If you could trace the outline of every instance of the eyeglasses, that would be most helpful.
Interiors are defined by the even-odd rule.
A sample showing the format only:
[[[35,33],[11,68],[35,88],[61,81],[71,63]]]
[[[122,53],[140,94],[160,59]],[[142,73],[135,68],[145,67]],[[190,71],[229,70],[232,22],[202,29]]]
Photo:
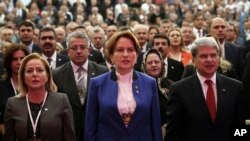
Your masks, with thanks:
[[[72,46],[68,48],[71,49],[73,51],[77,51],[78,49],[82,51],[88,48],[86,46],[82,46],[81,45],[77,46]]]

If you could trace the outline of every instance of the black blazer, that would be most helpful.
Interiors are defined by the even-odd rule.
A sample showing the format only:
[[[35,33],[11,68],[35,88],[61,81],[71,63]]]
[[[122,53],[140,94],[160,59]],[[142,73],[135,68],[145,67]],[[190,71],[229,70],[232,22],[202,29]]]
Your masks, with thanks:
[[[0,124],[3,124],[4,115],[6,104],[7,101],[9,97],[15,96],[15,93],[11,83],[10,79],[6,79],[8,80],[0,80]]]
[[[35,53],[33,52],[41,54],[42,52],[41,48],[37,45],[35,44],[33,44],[32,49],[32,51],[30,52]]]
[[[88,59],[92,61],[97,63],[98,64],[103,64],[105,61],[101,52],[98,51],[93,49],[92,47],[89,55],[88,58]]]
[[[175,81],[179,81],[181,79],[184,69],[184,67],[182,63],[178,61],[174,60],[170,58],[168,58],[168,67],[167,78],[175,82]]]
[[[73,69],[71,63],[72,62],[68,62],[63,65],[53,70],[53,79],[58,88],[58,92],[62,92],[67,94],[73,111],[73,116],[75,125],[75,129],[77,140],[78,141],[83,141],[84,127],[85,120],[86,102],[88,96],[86,96],[84,104],[82,105],[80,101],[80,97],[79,97],[75,80]],[[93,62],[89,61],[88,67],[87,82],[87,88],[89,85],[90,79],[103,73],[108,72],[108,68],[104,66],[97,64]]]
[[[235,69],[236,76],[238,80],[241,80],[243,71],[243,52],[242,48],[231,43],[227,42],[225,42],[225,59],[229,61],[231,64],[232,62],[232,64]]]
[[[70,61],[69,57],[65,55],[57,53],[56,60],[56,67],[58,67],[64,64],[65,64],[65,63]]]
[[[4,70],[3,61],[0,57],[0,80],[1,78],[4,73]]]
[[[169,100],[167,110],[167,123],[168,123],[166,131],[167,132],[166,136],[165,141],[229,141],[231,135],[230,132],[234,125],[244,125],[245,123],[243,110],[242,97],[243,90],[242,83],[234,79],[218,74],[216,78],[217,96],[217,113],[215,122],[213,123],[210,115],[202,89],[200,82],[196,74],[191,76],[178,82],[172,84],[170,90]]]
[[[243,84],[244,88],[244,97],[245,103],[246,119],[250,119],[250,51],[246,56],[245,63],[245,67],[242,79]]]

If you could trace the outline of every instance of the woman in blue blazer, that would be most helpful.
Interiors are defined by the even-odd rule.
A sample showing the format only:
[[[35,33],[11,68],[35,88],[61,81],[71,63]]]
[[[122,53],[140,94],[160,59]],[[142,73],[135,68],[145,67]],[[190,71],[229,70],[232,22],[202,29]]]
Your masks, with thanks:
[[[139,44],[135,36],[129,31],[121,31],[123,32],[116,33],[108,40],[106,48],[108,53],[109,58],[115,67],[115,70],[91,79],[88,96],[85,129],[85,140],[88,141],[162,141],[160,118],[160,114],[159,110],[157,88],[155,79],[139,72],[134,71],[133,67],[136,61],[140,48]]]

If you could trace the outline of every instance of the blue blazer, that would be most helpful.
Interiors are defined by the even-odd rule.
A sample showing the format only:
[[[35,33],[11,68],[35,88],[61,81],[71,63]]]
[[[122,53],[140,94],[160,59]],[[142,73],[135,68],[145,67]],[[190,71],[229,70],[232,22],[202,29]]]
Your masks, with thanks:
[[[112,71],[91,79],[90,84],[88,97],[87,104],[87,108],[85,126],[85,140],[88,141],[162,141],[161,127],[160,120],[161,122],[160,116],[158,100],[157,88],[155,79],[152,78],[142,73],[138,72],[133,72],[133,77],[132,88],[135,100],[137,105],[131,121],[127,127],[126,127],[119,112],[117,107],[118,89],[117,77],[116,76],[115,71]]]

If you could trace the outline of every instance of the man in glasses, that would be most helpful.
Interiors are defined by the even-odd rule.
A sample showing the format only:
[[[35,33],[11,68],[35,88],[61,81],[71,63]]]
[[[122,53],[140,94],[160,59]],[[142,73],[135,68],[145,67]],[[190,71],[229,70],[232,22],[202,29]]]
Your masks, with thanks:
[[[95,63],[89,60],[88,57],[90,53],[89,43],[89,39],[86,33],[75,31],[68,35],[66,40],[67,44],[67,51],[70,61],[59,67],[53,70],[53,77],[54,81],[57,86],[59,92],[67,93],[73,112],[75,130],[77,141],[83,141],[84,129],[85,120],[86,104],[86,100],[88,92],[87,92],[90,79],[103,73],[108,72],[108,68],[104,66]]]

